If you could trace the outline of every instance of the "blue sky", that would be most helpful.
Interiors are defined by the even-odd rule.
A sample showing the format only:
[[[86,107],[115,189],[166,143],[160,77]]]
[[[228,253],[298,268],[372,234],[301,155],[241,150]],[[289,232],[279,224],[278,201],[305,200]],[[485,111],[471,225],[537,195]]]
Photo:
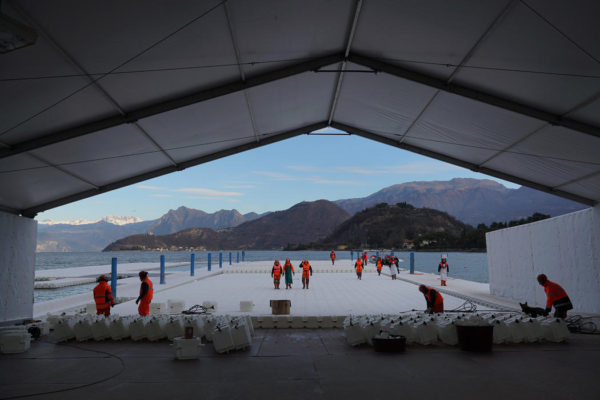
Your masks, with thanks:
[[[96,220],[108,215],[133,216],[146,220],[159,218],[169,210],[184,206],[209,212],[234,208],[242,213],[284,210],[302,201],[312,201],[320,199],[334,200],[367,196],[387,186],[414,181],[448,180],[458,177],[492,179],[512,188],[517,185],[409,152],[356,136],[327,136],[304,135],[214,161],[57,208],[38,214],[37,220],[51,219],[64,221],[78,219]],[[335,132],[329,128],[321,132]]]

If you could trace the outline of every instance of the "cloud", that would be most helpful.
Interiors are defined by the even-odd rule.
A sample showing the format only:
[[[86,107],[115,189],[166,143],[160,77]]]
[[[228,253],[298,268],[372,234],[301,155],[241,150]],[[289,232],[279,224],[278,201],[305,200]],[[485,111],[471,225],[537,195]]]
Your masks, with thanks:
[[[166,188],[161,187],[146,185],[140,185],[136,186],[137,189],[154,190],[169,190]]]
[[[429,162],[422,162],[385,166],[381,166],[370,168],[366,168],[355,166],[342,166],[336,167],[337,171],[345,172],[349,173],[371,175],[369,174],[395,174],[399,175],[408,174],[433,174],[442,172],[463,170],[462,168],[454,165],[434,161]]]
[[[160,194],[156,193],[158,194],[153,194],[149,195],[152,197],[163,198],[169,198],[173,197],[172,195],[168,194]]]
[[[291,165],[289,166],[285,166],[285,168],[290,169],[295,171],[308,172],[317,172],[321,170],[320,168],[313,166],[299,166]]]
[[[277,180],[292,181],[294,181],[298,179],[296,178],[286,174],[268,171],[252,171],[253,174],[261,175],[265,176],[270,177]]]
[[[229,189],[249,189],[257,187],[255,186],[257,185],[244,184],[241,184],[237,185],[227,185],[223,186],[224,188]]]
[[[243,196],[243,193],[237,192],[231,192],[219,191],[211,189],[201,188],[180,188],[173,191],[184,193],[196,194],[200,195],[213,196],[223,197],[236,196]]]
[[[359,181],[343,180],[338,180],[326,179],[318,177],[312,177],[307,179],[309,181],[316,184],[321,184],[342,185],[361,185],[364,183]]]

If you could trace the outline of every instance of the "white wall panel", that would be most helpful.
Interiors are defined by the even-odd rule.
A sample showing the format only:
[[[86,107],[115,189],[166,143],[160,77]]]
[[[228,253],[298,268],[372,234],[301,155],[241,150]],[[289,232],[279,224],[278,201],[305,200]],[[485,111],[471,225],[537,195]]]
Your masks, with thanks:
[[[35,255],[37,236],[37,221],[31,219],[0,212],[0,322],[31,318],[33,314],[33,302]]]
[[[541,273],[545,273],[549,279],[561,285],[567,292],[575,307],[575,311],[600,313],[600,205],[596,207],[517,227],[491,232],[486,235],[491,293],[545,307],[545,295],[542,287],[536,282],[536,276]]]

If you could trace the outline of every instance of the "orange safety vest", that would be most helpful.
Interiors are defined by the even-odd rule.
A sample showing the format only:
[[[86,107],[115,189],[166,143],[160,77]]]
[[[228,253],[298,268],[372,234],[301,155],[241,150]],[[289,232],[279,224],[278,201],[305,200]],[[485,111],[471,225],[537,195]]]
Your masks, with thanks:
[[[281,265],[279,264],[274,264],[272,271],[272,276],[273,274],[274,279],[279,279],[283,271]]]
[[[335,253],[333,250],[330,254],[330,258],[333,260],[334,260],[336,256],[335,257]]]
[[[355,264],[356,271],[357,273],[361,273],[363,269],[363,265],[361,260],[359,259],[358,259]]]
[[[427,306],[431,308],[433,312],[444,312],[443,307],[443,298],[439,292],[434,289],[430,287],[426,287],[427,291],[425,295],[427,302]],[[435,296],[435,299],[432,298]]]
[[[382,261],[379,257],[379,259],[377,259],[377,270],[381,270],[382,268]]]
[[[551,307],[557,301],[563,298],[568,297],[566,291],[559,285],[553,282],[547,280],[543,285],[545,292],[547,296],[547,300],[546,307]]]
[[[146,277],[141,281],[144,282],[148,285],[148,291],[146,294],[140,301],[150,303],[153,298],[153,285],[151,281],[148,277]],[[142,294],[142,290],[140,286],[140,295]]]
[[[108,308],[112,305],[114,305],[114,300],[112,294],[111,287],[104,281],[100,281],[93,289],[94,298],[96,305],[96,310],[103,310]]]
[[[304,261],[301,265],[303,270],[302,274],[302,278],[309,278],[310,272],[311,267],[309,262],[304,263]]]

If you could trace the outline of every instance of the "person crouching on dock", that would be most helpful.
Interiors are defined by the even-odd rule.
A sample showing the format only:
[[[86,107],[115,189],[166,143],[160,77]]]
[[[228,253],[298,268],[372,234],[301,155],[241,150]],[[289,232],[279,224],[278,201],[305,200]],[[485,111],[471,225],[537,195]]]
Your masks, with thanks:
[[[426,300],[427,307],[426,312],[431,313],[443,313],[444,311],[443,302],[443,298],[440,293],[436,290],[430,287],[424,285],[420,285],[419,290],[424,296]]]

